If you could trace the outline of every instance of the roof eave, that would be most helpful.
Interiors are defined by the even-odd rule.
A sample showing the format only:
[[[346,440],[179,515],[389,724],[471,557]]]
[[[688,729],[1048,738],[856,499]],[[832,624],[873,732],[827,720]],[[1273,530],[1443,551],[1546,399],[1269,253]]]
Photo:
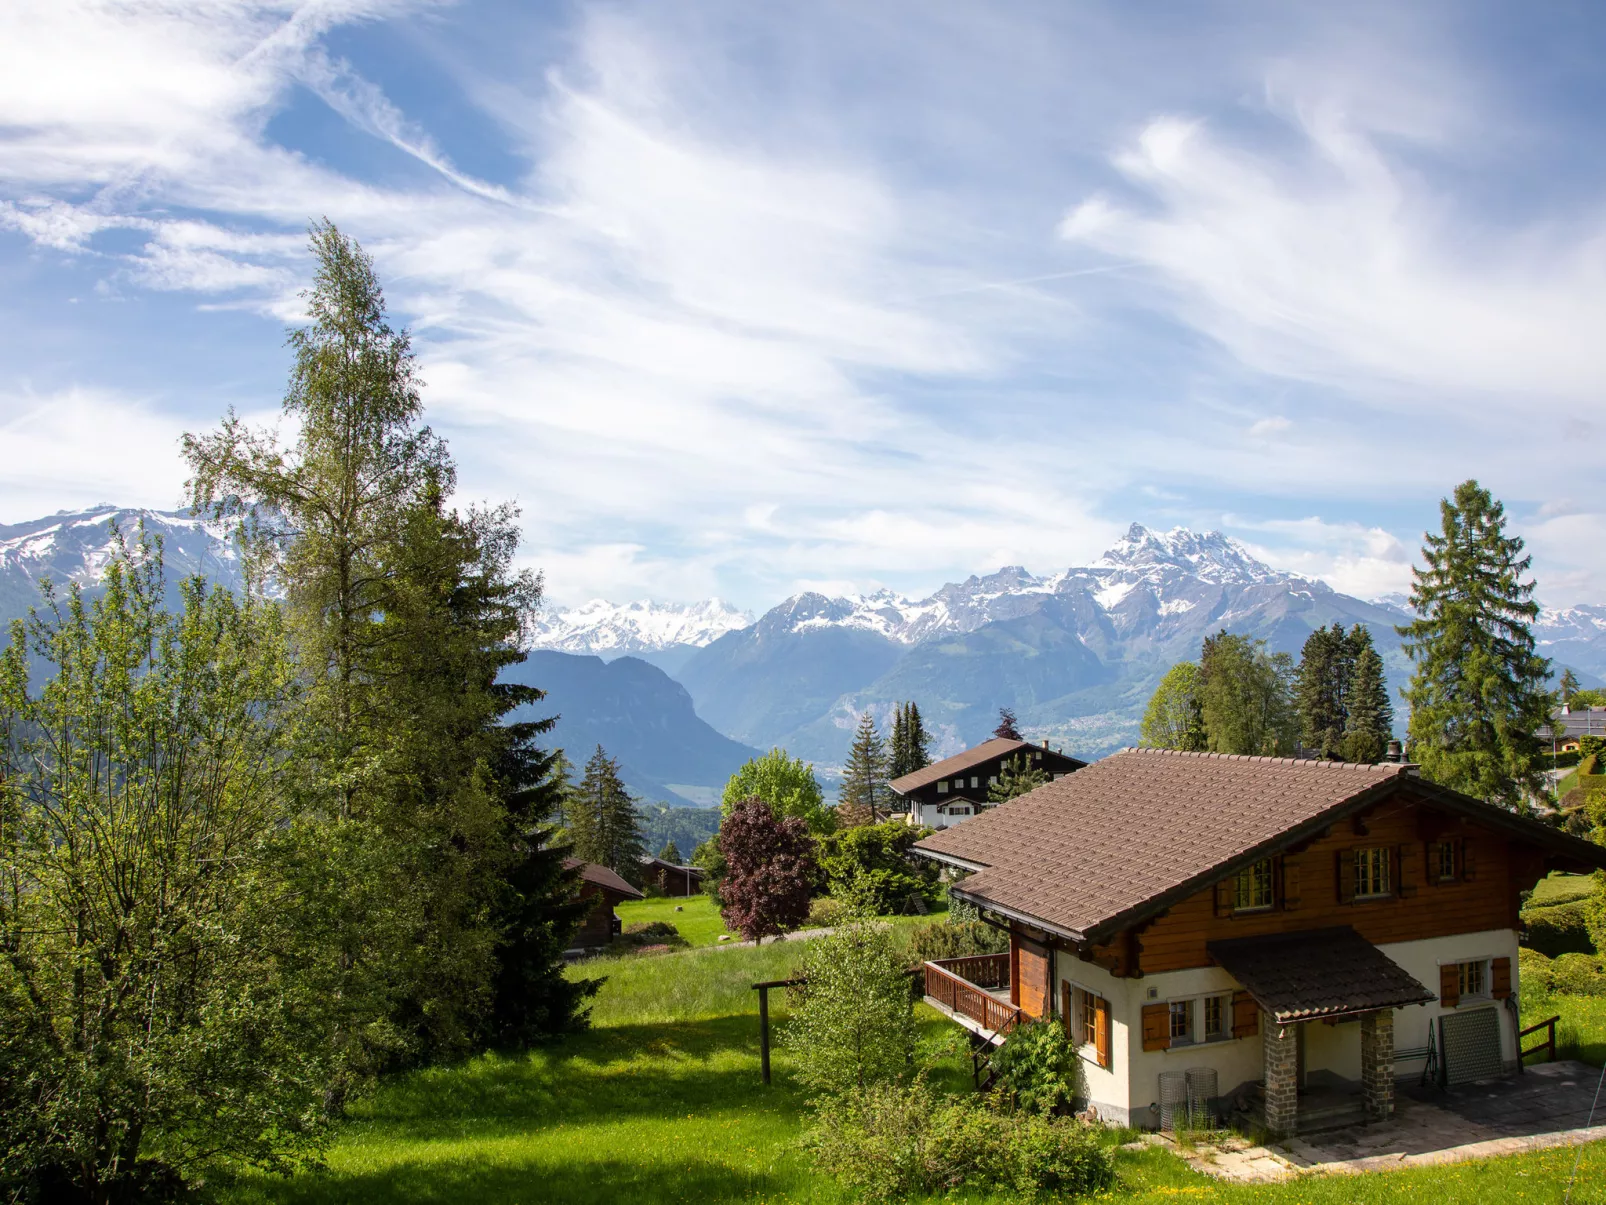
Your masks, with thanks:
[[[955,885],[950,885],[949,894],[980,909],[1032,926],[1080,945],[1086,943],[1086,936],[1079,931],[1061,926],[1020,910],[1009,908],[987,898],[970,893]]]
[[[912,851],[918,855],[965,870],[972,872],[987,869],[987,864],[970,861],[951,855],[923,848],[917,844],[911,847]],[[950,891],[955,892],[956,888],[950,887]]]

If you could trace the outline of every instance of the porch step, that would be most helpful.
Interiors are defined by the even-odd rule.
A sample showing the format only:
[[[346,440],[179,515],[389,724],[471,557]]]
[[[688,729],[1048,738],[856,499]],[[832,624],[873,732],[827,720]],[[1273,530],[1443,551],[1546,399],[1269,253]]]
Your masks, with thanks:
[[[1321,1090],[1299,1095],[1296,1128],[1301,1135],[1365,1124],[1366,1117],[1360,1092]],[[1265,1129],[1264,1095],[1258,1088],[1249,1096],[1247,1113],[1238,1113],[1254,1127]]]

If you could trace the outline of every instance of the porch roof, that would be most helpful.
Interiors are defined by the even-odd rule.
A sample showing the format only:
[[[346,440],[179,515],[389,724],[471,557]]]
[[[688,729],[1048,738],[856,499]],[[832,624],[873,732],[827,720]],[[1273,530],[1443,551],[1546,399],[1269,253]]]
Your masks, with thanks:
[[[1430,1002],[1437,996],[1350,926],[1333,928],[1211,942],[1206,948],[1215,961],[1238,981],[1278,1024],[1345,1016]]]

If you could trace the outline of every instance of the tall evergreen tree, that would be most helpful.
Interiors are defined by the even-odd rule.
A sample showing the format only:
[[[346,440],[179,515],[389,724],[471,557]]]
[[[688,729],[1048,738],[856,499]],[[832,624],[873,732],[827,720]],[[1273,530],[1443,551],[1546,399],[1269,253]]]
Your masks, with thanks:
[[[1293,754],[1298,738],[1298,722],[1292,699],[1293,663],[1287,653],[1269,654],[1264,642],[1222,632],[1203,641],[1200,664],[1200,704],[1210,751],[1237,754],[1287,756]]]
[[[572,795],[570,834],[575,857],[608,867],[630,882],[639,885],[642,878],[641,858],[644,853],[635,804],[620,777],[618,762],[608,757],[600,743],[586,765],[583,779]]]
[[[999,721],[993,733],[994,738],[1018,740],[1024,739],[1018,728],[1016,716],[1012,709],[1005,707],[999,707]]]
[[[1149,701],[1140,727],[1140,739],[1146,747],[1201,752],[1208,748],[1200,700],[1200,667],[1192,662],[1182,662],[1173,666],[1164,677]]]
[[[681,852],[674,840],[670,838],[656,855],[658,859],[675,865],[684,865]]]
[[[1573,670],[1569,667],[1564,669],[1559,684],[1559,690],[1562,707],[1570,707],[1574,695],[1579,691],[1579,682]]]
[[[569,802],[574,788],[574,767],[563,748],[553,751],[549,775],[553,789],[552,823],[559,830],[567,830]]]
[[[1345,732],[1341,753],[1344,761],[1374,763],[1382,759],[1393,730],[1393,711],[1389,698],[1382,659],[1374,647],[1369,630],[1357,623],[1351,630],[1349,637],[1353,658],[1354,668],[1347,694],[1348,700]]]
[[[1347,725],[1347,708],[1354,663],[1352,642],[1342,625],[1335,621],[1333,625],[1315,629],[1304,643],[1294,688],[1294,698],[1299,720],[1301,745],[1321,758],[1341,757]]]
[[[891,763],[890,777],[895,779],[923,768],[930,764],[930,738],[925,730],[917,704],[913,700],[898,704],[894,714],[894,727],[890,750]]]
[[[872,714],[867,710],[861,717],[844,767],[837,808],[839,823],[845,826],[877,822],[886,805],[887,751]]]
[[[1471,795],[1517,808],[1541,790],[1537,729],[1548,722],[1554,699],[1547,689],[1550,662],[1536,653],[1531,627],[1540,610],[1533,600],[1534,581],[1525,579],[1531,564],[1520,538],[1506,535],[1504,508],[1474,480],[1467,480],[1441,503],[1441,531],[1424,535],[1423,566],[1414,568],[1411,604],[1418,619],[1397,628],[1416,667],[1405,695],[1411,707],[1409,727],[1413,755],[1428,778]]]

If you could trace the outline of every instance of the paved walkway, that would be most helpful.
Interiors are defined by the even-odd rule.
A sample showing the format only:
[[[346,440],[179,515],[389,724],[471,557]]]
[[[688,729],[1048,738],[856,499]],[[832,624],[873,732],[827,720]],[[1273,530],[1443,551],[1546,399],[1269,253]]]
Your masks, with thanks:
[[[1228,1180],[1254,1182],[1277,1181],[1308,1173],[1346,1174],[1462,1161],[1606,1139],[1606,1098],[1590,1118],[1601,1070],[1572,1060],[1529,1067],[1526,1075],[1444,1091],[1402,1087],[1395,1117],[1386,1123],[1346,1127],[1260,1147],[1235,1137],[1177,1152],[1201,1171]]]

